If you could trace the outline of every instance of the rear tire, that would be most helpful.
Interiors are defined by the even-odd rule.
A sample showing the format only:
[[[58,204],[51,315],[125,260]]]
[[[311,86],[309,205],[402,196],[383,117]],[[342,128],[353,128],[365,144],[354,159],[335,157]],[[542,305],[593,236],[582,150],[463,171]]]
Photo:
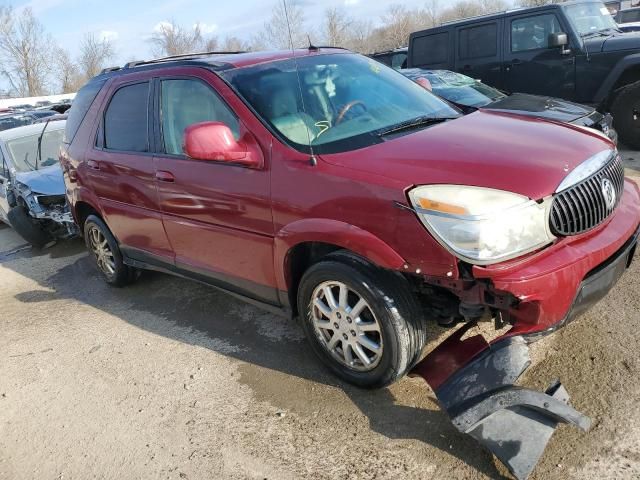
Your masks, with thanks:
[[[398,380],[416,363],[426,342],[426,322],[406,279],[399,274],[381,269],[350,253],[338,252],[327,256],[324,260],[310,267],[302,277],[298,294],[298,304],[304,330],[313,350],[324,364],[340,378],[359,387],[370,388],[382,388]]]
[[[122,255],[117,241],[104,222],[98,216],[90,215],[86,220],[83,227],[85,242],[91,257],[95,260],[96,267],[108,284],[117,287],[121,287],[131,283],[137,279],[137,270],[124,264]]]
[[[30,216],[27,209],[23,206],[19,205],[10,210],[8,214],[8,219],[14,230],[28,242],[36,248],[42,248],[53,240],[53,237],[43,229],[38,221]]]
[[[617,93],[611,105],[611,109],[614,119],[614,125],[619,135],[621,143],[634,149],[640,149],[640,80],[626,86]]]

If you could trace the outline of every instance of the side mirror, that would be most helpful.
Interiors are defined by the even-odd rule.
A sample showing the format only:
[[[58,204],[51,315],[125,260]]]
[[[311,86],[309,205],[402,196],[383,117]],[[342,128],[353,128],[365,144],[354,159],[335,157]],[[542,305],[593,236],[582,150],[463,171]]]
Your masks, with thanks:
[[[216,161],[233,163],[249,167],[257,168],[262,165],[262,156],[257,147],[251,148],[244,142],[236,141],[230,128],[222,122],[201,122],[189,126],[184,130],[183,150],[186,155],[193,159],[208,161]]]
[[[569,43],[567,34],[562,32],[558,33],[553,33],[549,34],[548,41],[549,48],[553,48],[564,47],[568,45]]]
[[[423,77],[419,77],[415,82],[422,87],[429,91],[432,91],[432,85],[430,81],[427,78]]]

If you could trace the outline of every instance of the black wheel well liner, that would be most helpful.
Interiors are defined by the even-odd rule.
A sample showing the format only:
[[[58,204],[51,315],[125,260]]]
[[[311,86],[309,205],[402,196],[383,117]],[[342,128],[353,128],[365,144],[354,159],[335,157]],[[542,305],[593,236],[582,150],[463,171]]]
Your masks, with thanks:
[[[344,248],[333,244],[321,242],[302,242],[292,247],[288,252],[285,259],[286,278],[288,279],[288,298],[293,316],[298,315],[297,302],[297,295],[300,281],[307,269],[318,262],[329,254],[339,250],[344,250]]]
[[[104,221],[98,210],[94,208],[91,204],[83,201],[80,201],[75,204],[75,216],[78,227],[81,233],[84,234],[84,224],[86,220],[90,215],[94,215]]]

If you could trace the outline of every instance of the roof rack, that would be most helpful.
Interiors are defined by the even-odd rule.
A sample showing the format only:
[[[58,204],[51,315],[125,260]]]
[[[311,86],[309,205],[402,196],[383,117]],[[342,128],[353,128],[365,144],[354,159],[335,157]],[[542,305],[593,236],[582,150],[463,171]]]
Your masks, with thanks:
[[[459,23],[469,20],[480,19],[487,17],[492,17],[498,15],[510,13],[532,8],[533,7],[518,7],[501,11],[497,11],[492,13],[489,13],[478,15],[462,18],[441,23],[440,25],[442,26]]]
[[[229,55],[247,53],[244,51],[208,51],[206,52],[198,52],[168,56],[149,60],[140,60],[127,62],[124,66],[109,67],[102,70],[99,74],[103,74],[124,69],[129,69],[137,66],[168,62],[176,60],[187,60],[216,55]]]

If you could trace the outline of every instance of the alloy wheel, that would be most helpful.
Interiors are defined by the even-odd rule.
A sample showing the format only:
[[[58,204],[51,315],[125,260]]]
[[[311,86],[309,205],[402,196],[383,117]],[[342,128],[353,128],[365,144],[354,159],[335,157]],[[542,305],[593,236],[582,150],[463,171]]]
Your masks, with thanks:
[[[337,281],[328,281],[321,284],[314,290],[311,301],[311,313],[315,333],[323,347],[341,364],[351,369],[361,372],[373,370],[380,362],[383,350],[382,328],[372,309],[363,297],[345,284]]]
[[[98,228],[92,226],[88,235],[90,244],[90,248],[96,259],[98,267],[104,274],[111,276],[115,274],[116,266],[114,256],[106,238]]]

